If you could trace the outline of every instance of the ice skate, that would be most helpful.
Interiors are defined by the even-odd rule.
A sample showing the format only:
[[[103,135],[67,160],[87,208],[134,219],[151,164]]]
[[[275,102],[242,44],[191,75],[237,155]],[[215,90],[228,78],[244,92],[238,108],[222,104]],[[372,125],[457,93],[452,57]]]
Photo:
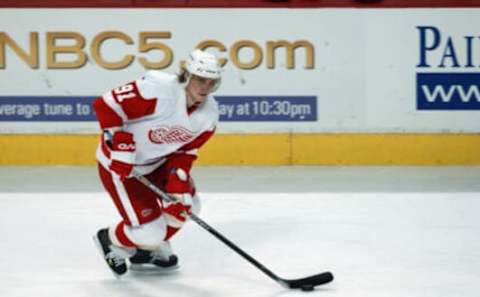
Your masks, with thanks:
[[[96,245],[99,250],[102,254],[107,264],[112,271],[116,277],[119,277],[127,272],[127,267],[125,259],[126,258],[117,251],[119,248],[112,247],[112,243],[109,237],[108,233],[108,229],[100,229],[97,233],[93,238]]]
[[[165,272],[174,270],[179,267],[178,262],[178,258],[172,251],[169,243],[165,241],[165,244],[160,248],[154,251],[152,251],[141,249],[137,249],[135,254],[129,258],[131,264],[129,268],[133,271],[159,271],[157,272],[165,271]]]

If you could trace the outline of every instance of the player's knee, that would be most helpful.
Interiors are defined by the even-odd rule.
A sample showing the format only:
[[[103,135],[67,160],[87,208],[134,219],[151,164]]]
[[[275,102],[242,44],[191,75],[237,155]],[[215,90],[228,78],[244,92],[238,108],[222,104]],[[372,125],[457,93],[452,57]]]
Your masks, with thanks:
[[[130,239],[136,245],[141,248],[154,250],[155,249],[162,244],[163,240],[165,237],[167,230],[167,224],[162,215],[154,220],[145,224],[140,225],[135,227],[126,226],[125,231],[126,234]]]

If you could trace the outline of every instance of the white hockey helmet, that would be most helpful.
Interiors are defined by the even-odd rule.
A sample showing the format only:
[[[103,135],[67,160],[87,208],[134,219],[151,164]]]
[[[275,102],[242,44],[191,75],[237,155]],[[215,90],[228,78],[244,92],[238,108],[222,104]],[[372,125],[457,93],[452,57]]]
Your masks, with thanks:
[[[197,49],[190,53],[186,61],[185,66],[186,70],[191,74],[202,77],[212,79],[221,79],[221,67],[217,58],[213,54]]]
[[[195,75],[201,77],[215,80],[215,84],[212,88],[210,92],[211,93],[215,92],[219,87],[221,83],[221,73],[222,69],[220,64],[217,58],[212,54],[196,49],[190,53],[185,64],[185,68],[189,75],[187,85],[191,75]]]

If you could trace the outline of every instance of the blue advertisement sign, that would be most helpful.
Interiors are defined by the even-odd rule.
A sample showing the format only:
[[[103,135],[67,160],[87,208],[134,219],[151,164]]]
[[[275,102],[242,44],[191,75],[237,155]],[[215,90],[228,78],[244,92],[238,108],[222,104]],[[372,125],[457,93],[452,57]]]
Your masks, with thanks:
[[[96,119],[93,109],[92,104],[95,97],[55,96],[47,96],[43,97],[35,96],[6,96],[0,98],[0,121],[46,121],[50,122],[61,121],[95,121]]]
[[[317,96],[216,96],[215,99],[219,102],[220,121],[317,121]],[[71,122],[78,121],[95,121],[96,119],[92,104],[95,96],[4,96],[0,98],[0,121],[16,121],[20,122],[29,121],[44,121],[48,122],[65,121]]]
[[[417,88],[416,93],[418,110],[480,110],[480,73],[417,73]]]
[[[215,99],[219,102],[220,117],[220,121],[302,121],[317,121],[317,96],[216,96]]]

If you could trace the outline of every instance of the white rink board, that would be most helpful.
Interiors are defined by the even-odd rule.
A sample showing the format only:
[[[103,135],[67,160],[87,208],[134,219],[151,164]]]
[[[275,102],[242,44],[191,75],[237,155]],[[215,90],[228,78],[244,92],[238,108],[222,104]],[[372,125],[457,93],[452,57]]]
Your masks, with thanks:
[[[219,127],[219,133],[318,132],[412,132],[416,133],[439,132],[458,132],[475,133],[480,131],[479,110],[418,110],[416,106],[416,76],[418,72],[475,73],[480,70],[480,39],[475,38],[466,43],[467,36],[480,36],[480,9],[382,9],[369,10],[347,9],[261,9],[73,9],[0,9],[1,30],[10,36],[20,47],[28,52],[28,37],[30,32],[39,32],[39,68],[33,70],[7,46],[6,53],[6,68],[0,70],[0,96],[97,96],[112,88],[141,76],[146,71],[137,59],[143,56],[152,61],[163,59],[162,55],[155,51],[145,54],[139,52],[139,32],[170,32],[172,37],[155,41],[163,43],[173,51],[173,63],[165,71],[176,72],[181,58],[203,41],[214,40],[226,46],[226,52],[210,49],[221,57],[228,58],[232,45],[243,40],[254,42],[263,54],[263,61],[254,69],[240,69],[230,62],[226,64],[223,82],[218,94],[222,96],[317,96],[317,120],[310,122],[273,121],[253,122],[222,122]],[[90,60],[83,66],[73,69],[47,69],[47,32],[76,32],[86,39],[84,50]],[[1,122],[0,133],[97,133],[98,125],[93,122],[27,122]],[[286,69],[285,50],[279,49],[276,53],[276,67],[267,70],[267,41],[294,41],[305,40],[312,44],[314,49],[314,68],[305,70],[305,50],[301,48],[295,52],[295,69]],[[120,31],[134,40],[130,46],[119,40],[108,40],[100,49],[105,60],[117,61],[127,54],[135,55],[135,59],[129,66],[120,70],[109,70],[101,67],[91,58],[90,45],[95,36],[104,31]],[[417,67],[420,59],[420,26],[438,28],[441,40],[436,49],[428,51],[427,58],[431,67]],[[251,61],[253,50],[247,48],[240,51],[239,60],[246,62]],[[427,31],[427,45],[432,45],[433,31]],[[452,49],[459,65],[455,67]],[[451,40],[450,48],[446,48],[449,36]]]

